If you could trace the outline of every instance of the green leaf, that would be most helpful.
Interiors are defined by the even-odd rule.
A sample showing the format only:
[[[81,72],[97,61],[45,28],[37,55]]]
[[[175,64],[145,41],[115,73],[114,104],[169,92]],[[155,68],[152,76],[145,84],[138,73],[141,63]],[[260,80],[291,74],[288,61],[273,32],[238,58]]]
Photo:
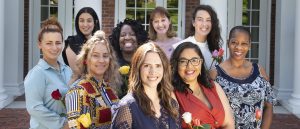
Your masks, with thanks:
[[[203,124],[202,127],[203,125],[203,129],[210,129],[211,128],[210,124]]]

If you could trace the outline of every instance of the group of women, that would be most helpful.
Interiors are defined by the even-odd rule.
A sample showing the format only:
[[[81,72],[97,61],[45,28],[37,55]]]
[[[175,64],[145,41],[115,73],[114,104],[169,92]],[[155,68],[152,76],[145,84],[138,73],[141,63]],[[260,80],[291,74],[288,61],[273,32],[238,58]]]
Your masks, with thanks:
[[[191,35],[186,39],[182,40],[178,38],[173,30],[169,13],[164,7],[156,7],[150,15],[149,36],[140,23],[134,20],[126,19],[115,27],[107,40],[104,32],[99,29],[99,20],[94,10],[88,7],[82,8],[78,13],[75,19],[75,24],[77,35],[68,37],[63,48],[63,40],[62,29],[59,23],[53,18],[47,19],[43,24],[39,34],[38,45],[44,56],[39,62],[27,75],[24,82],[27,109],[30,115],[30,129],[51,129],[68,128],[75,129],[79,128],[120,129],[142,128],[149,129],[173,129],[188,128],[200,124],[209,124],[212,129],[218,128],[231,129],[236,128],[240,129],[269,128],[272,120],[272,108],[275,103],[275,97],[264,69],[258,64],[249,62],[245,57],[251,46],[251,36],[248,30],[241,26],[234,27],[230,32],[227,44],[230,55],[228,59],[219,64],[213,62],[212,52],[220,48],[222,43],[217,15],[209,5],[199,5],[193,12]],[[118,70],[122,65],[131,65],[128,82],[128,86],[124,83]],[[181,115],[186,112],[192,113],[191,123],[185,123]],[[61,52],[65,63],[58,61]],[[210,69],[212,62],[214,67]]]

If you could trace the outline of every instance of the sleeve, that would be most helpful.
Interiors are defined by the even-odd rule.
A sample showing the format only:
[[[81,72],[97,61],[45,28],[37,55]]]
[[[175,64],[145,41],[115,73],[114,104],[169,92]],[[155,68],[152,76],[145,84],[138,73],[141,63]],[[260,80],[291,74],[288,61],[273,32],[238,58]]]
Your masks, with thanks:
[[[276,97],[273,91],[273,89],[268,81],[267,80],[265,86],[266,84],[265,96],[265,102],[271,103],[273,106],[277,103],[275,102],[277,102]]]
[[[181,129],[182,128],[181,125],[181,118],[180,113],[179,106],[178,102],[174,99],[173,98],[171,102],[173,107],[177,110],[178,114],[175,120],[176,124],[176,129]]]
[[[40,71],[35,70],[31,72],[30,72],[28,76],[26,78],[24,82],[25,90],[26,107],[28,112],[32,118],[33,118],[44,126],[48,128],[54,129],[58,129],[64,126],[64,121],[65,123],[66,118],[62,117],[54,111],[50,110],[49,108],[45,107],[45,103],[43,100],[45,96],[44,95],[47,86],[46,85],[46,78],[44,74]]]
[[[73,87],[75,88],[71,88],[67,94],[65,99],[67,112],[68,122],[69,128],[74,129],[80,129],[81,125],[80,124],[77,120],[81,115],[89,112],[91,115],[90,110],[89,97],[83,88]]]
[[[130,109],[128,105],[123,105],[125,106],[120,107],[114,115],[112,122],[112,124],[111,128],[114,129],[132,129],[132,115]]]

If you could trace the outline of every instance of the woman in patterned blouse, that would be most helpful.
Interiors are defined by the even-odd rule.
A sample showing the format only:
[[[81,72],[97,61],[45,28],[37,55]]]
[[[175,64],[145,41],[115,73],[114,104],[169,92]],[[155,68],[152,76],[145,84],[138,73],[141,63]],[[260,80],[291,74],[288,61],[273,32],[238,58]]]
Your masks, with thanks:
[[[270,128],[271,123],[272,119],[273,109],[273,104],[275,104],[275,98],[272,89],[265,71],[261,66],[256,63],[249,62],[246,58],[247,53],[251,47],[251,36],[249,31],[245,27],[237,26],[232,28],[229,35],[228,45],[230,57],[219,65],[217,65],[215,69],[211,71],[211,77],[217,81],[220,84],[227,96],[234,114],[236,128],[241,129],[260,129],[258,128],[266,129]]]
[[[105,35],[103,31],[96,31],[93,37],[86,42],[77,58],[77,65],[79,65],[81,78],[74,83],[72,87],[69,91],[66,96],[66,106],[67,110],[68,120],[69,127],[73,129],[86,128],[91,128],[106,129],[110,127],[111,123],[111,107],[119,101],[115,93],[120,83],[120,75],[118,71],[118,67],[115,54],[110,45],[105,38]],[[91,118],[91,125],[86,125],[83,123],[79,122],[78,118],[84,114],[86,114],[89,113]]]

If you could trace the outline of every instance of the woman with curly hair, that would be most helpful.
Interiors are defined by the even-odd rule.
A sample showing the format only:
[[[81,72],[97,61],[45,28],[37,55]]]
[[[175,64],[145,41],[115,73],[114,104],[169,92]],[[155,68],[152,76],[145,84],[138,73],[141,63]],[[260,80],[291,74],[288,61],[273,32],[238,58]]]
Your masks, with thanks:
[[[116,57],[114,52],[111,46],[105,38],[105,35],[103,31],[96,31],[94,35],[83,46],[77,58],[77,65],[80,72],[75,73],[81,75],[80,79],[73,83],[72,88],[68,92],[65,99],[66,104],[68,119],[68,124],[71,129],[79,128],[83,127],[92,129],[97,128],[104,129],[108,129],[111,124],[111,112],[110,108],[119,101],[118,97],[115,94],[120,84],[120,75],[118,72],[118,65]],[[89,115],[91,119],[91,123],[90,125],[80,122],[80,117],[84,114]]]
[[[220,46],[221,48],[222,41],[220,32],[219,21],[216,13],[211,6],[207,5],[200,5],[194,9],[192,23],[190,32],[190,36],[182,41],[173,45],[174,49],[175,48],[180,44],[184,42],[191,42],[195,44],[197,44],[204,56],[205,61],[205,65],[207,69],[212,65],[212,60],[213,62],[212,56],[212,52],[215,50],[219,50]]]
[[[112,129],[179,129],[181,128],[180,124],[178,111],[179,107],[177,102],[176,102],[171,83],[171,74],[169,62],[163,50],[153,43],[152,42],[141,45],[137,50],[133,56],[131,65],[131,69],[129,79],[129,86],[130,88],[128,94],[122,98],[117,106],[118,107],[113,119]]]
[[[144,28],[141,23],[140,23],[135,20],[129,19],[125,19],[124,21],[119,23],[113,30],[111,35],[109,37],[110,42],[112,45],[117,54],[119,65],[120,63],[120,66],[126,65],[130,65],[132,55],[133,55],[137,48],[148,40],[147,32],[144,29]]]

